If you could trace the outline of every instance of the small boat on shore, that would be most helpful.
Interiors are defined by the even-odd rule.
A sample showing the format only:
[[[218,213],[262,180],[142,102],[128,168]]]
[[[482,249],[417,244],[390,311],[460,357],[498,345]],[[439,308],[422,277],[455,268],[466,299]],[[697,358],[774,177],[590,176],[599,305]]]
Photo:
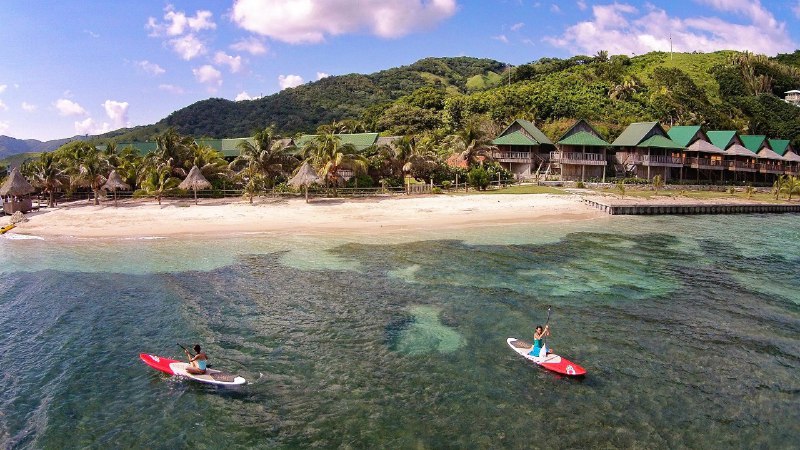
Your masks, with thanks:
[[[14,228],[15,228],[15,226],[14,224],[10,224],[0,228],[0,235],[4,234]]]

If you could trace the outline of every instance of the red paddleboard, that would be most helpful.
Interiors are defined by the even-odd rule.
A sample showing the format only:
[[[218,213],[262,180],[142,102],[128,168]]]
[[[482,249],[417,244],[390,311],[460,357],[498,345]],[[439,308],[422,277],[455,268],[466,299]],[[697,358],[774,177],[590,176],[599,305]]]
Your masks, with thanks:
[[[186,369],[191,364],[181,361],[144,353],[140,353],[140,359],[147,365],[155,369],[165,373],[191,379],[202,383],[220,386],[233,386],[245,384],[246,380],[243,377],[208,368],[205,374],[198,375],[187,372]]]
[[[558,355],[550,353],[543,357],[535,357],[529,354],[532,345],[523,341],[513,338],[508,338],[507,343],[514,351],[527,359],[548,370],[567,376],[581,376],[586,374],[586,370],[582,367]]]

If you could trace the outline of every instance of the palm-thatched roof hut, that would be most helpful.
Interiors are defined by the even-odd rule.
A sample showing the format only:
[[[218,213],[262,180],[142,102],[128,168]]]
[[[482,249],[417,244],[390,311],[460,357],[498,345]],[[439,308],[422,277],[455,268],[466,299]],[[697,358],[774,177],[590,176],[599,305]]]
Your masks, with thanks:
[[[195,204],[197,204],[197,189],[206,189],[211,188],[211,184],[203,175],[198,166],[194,165],[185,179],[177,186],[181,189],[188,190],[190,189],[194,191]]]
[[[319,182],[320,178],[307,161],[305,161],[298,170],[296,174],[288,182],[289,185],[295,187],[305,187],[305,196],[307,204],[308,202],[308,186]]]
[[[114,194],[114,198],[115,208],[117,205],[117,199],[116,190],[121,189],[130,190],[130,185],[124,182],[118,173],[114,169],[109,175],[107,180],[100,189],[107,190],[111,190]]]
[[[3,209],[8,214],[12,214],[17,211],[27,212],[32,209],[32,203],[30,198],[19,198],[27,196],[35,191],[34,187],[31,185],[19,171],[18,168],[14,168],[9,176],[0,188],[0,197],[8,198],[3,203]]]
[[[14,168],[8,178],[0,188],[0,196],[14,196],[19,197],[27,195],[35,191],[34,187],[31,185],[19,171],[18,168]]]

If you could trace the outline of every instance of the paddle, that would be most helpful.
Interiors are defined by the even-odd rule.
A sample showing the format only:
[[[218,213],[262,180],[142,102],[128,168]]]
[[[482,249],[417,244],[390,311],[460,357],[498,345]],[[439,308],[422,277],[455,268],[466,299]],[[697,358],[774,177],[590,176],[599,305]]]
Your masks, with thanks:
[[[551,314],[551,307],[552,306],[548,305],[548,310],[546,324],[545,322],[545,327],[547,327],[548,326]],[[544,346],[546,349],[546,334],[542,336],[542,338],[544,342]],[[546,352],[545,355],[543,356],[546,356]]]

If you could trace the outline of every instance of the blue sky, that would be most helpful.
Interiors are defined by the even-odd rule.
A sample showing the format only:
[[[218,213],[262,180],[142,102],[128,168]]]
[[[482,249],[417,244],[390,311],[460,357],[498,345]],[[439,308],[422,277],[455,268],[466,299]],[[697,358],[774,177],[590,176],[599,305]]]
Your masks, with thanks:
[[[0,134],[43,140],[98,133],[127,126],[152,124],[175,110],[211,96],[242,100],[269,94],[328,75],[371,72],[411,63],[426,56],[470,56],[490,58],[517,65],[545,57],[568,57],[575,54],[593,54],[604,48],[614,54],[640,54],[652,50],[668,50],[670,34],[676,51],[712,51],[720,49],[744,49],[769,55],[793,51],[800,46],[800,0],[722,0],[626,1],[560,0],[208,0],[159,2],[155,1],[82,1],[0,0]]]

